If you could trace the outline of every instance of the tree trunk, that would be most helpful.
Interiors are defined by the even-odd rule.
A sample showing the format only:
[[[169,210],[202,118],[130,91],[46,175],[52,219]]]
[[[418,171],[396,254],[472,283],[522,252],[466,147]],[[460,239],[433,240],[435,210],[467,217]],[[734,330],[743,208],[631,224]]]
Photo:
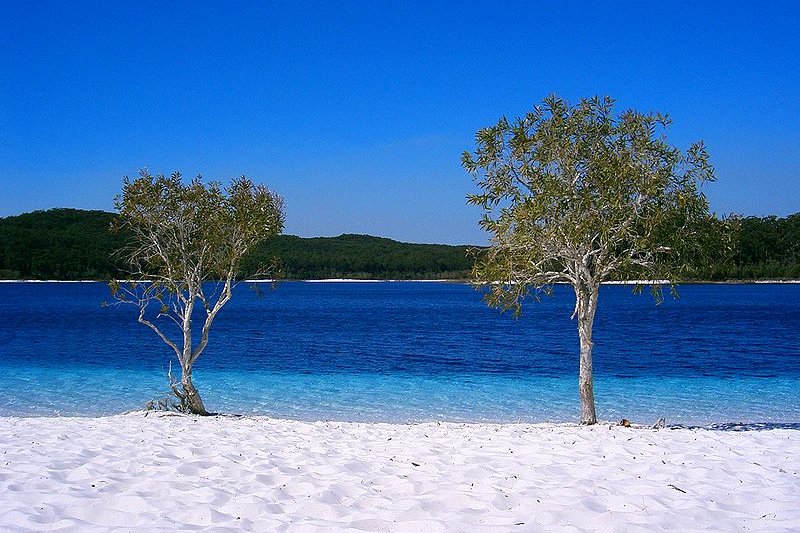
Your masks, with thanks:
[[[199,393],[192,383],[191,375],[191,371],[182,368],[182,375],[181,384],[185,398],[186,405],[191,413],[205,416],[210,414],[205,408]]]
[[[596,415],[593,386],[592,351],[593,346],[592,335],[593,323],[596,310],[599,291],[599,287],[590,286],[588,287],[574,287],[577,300],[576,304],[578,323],[578,329],[580,344],[579,384],[580,404],[580,423],[586,425],[596,424]]]
[[[183,353],[180,359],[181,367],[181,384],[183,391],[183,400],[186,406],[191,413],[199,415],[208,415],[198,391],[194,386],[192,380],[192,367],[194,360],[192,353],[192,316],[194,308],[197,291],[191,288],[183,317]]]

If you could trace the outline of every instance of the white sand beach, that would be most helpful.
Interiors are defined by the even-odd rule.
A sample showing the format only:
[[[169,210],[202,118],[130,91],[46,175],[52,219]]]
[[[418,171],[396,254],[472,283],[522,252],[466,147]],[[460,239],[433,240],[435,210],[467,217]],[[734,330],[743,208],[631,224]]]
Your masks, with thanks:
[[[17,532],[62,531],[160,532],[165,531],[422,531],[427,532],[536,531],[800,531],[800,431],[780,429],[743,432],[678,429],[640,429],[615,426],[451,424],[370,424],[327,422],[312,423],[264,418],[202,418],[133,413],[105,418],[0,418],[0,530]]]

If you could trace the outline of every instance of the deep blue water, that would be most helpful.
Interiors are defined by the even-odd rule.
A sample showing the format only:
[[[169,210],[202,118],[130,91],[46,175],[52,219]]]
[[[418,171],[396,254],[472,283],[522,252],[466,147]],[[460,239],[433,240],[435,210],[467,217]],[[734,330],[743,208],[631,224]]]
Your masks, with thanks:
[[[558,287],[553,297],[527,304],[520,320],[488,308],[468,285],[435,283],[318,283],[286,282],[260,296],[243,284],[218,318],[208,347],[196,365],[195,380],[211,410],[311,419],[404,421],[419,420],[570,421],[577,419],[577,331],[570,317],[574,300],[569,288]],[[669,423],[702,424],[717,422],[800,422],[800,285],[688,285],[680,288],[680,298],[656,305],[649,295],[632,295],[629,287],[609,286],[602,288],[595,328],[595,390],[599,417],[606,420],[625,418],[646,423],[665,415]],[[0,415],[99,415],[139,408],[149,399],[164,396],[170,351],[153,332],[137,324],[133,307],[101,307],[109,292],[104,284],[0,283]]]

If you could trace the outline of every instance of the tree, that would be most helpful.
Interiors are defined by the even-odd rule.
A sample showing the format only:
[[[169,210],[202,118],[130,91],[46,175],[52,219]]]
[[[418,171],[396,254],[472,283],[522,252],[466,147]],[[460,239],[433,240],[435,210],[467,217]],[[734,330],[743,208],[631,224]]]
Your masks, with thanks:
[[[117,228],[129,234],[128,243],[119,253],[131,269],[126,282],[111,281],[112,292],[119,302],[132,304],[138,307],[138,322],[150,328],[174,351],[181,368],[180,387],[170,374],[170,383],[181,410],[204,415],[208,413],[192,380],[192,367],[207,345],[212,324],[220,310],[231,298],[242,258],[254,245],[281,232],[284,225],[283,201],[280,196],[242,176],[223,189],[219,182],[204,184],[200,176],[185,185],[179,173],[153,176],[143,170],[137,179],[124,178],[122,194],[114,200],[120,215]],[[193,338],[193,324],[196,319],[203,324]]]
[[[472,274],[475,284],[491,287],[486,299],[492,305],[520,313],[522,300],[528,295],[550,294],[553,283],[567,283],[573,287],[576,299],[573,315],[577,320],[580,345],[579,383],[581,424],[596,423],[592,369],[593,327],[601,282],[612,280],[677,280],[691,272],[703,250],[704,237],[716,219],[709,215],[707,202],[699,186],[715,177],[703,142],[693,143],[685,153],[667,144],[664,131],[671,121],[665,115],[628,110],[615,116],[611,97],[584,99],[574,106],[554,95],[511,124],[504,116],[496,125],[480,130],[476,136],[476,152],[462,154],[462,166],[471,173],[480,191],[468,196],[468,203],[482,207],[484,212],[480,225],[492,236],[489,249],[478,257]],[[653,295],[661,298],[661,284],[652,284]]]

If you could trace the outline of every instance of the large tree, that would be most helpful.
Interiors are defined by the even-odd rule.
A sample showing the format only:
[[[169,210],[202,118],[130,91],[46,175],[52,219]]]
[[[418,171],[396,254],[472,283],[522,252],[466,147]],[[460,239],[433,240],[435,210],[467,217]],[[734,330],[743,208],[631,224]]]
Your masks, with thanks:
[[[715,224],[700,186],[715,177],[703,142],[694,143],[684,152],[668,144],[664,132],[670,121],[665,115],[628,110],[615,115],[613,99],[596,97],[572,104],[552,95],[511,124],[504,116],[496,125],[477,132],[475,153],[464,152],[461,165],[472,174],[480,192],[468,196],[468,203],[484,208],[481,225],[491,236],[491,247],[477,259],[473,274],[476,284],[489,286],[488,303],[518,312],[525,296],[551,292],[554,283],[567,283],[573,288],[580,345],[579,386],[581,424],[596,424],[592,368],[593,327],[601,282],[612,280],[655,280],[672,282],[690,273],[699,256],[709,227]],[[652,284],[654,295],[660,297],[661,285]]]
[[[118,225],[130,238],[120,254],[130,268],[127,281],[111,281],[112,291],[118,301],[138,306],[138,322],[152,329],[175,353],[181,369],[180,383],[170,378],[170,384],[182,410],[198,414],[208,414],[192,379],[193,365],[206,347],[215,317],[232,296],[242,258],[254,245],[281,232],[284,224],[283,200],[280,196],[244,177],[233,180],[226,189],[218,181],[205,184],[200,176],[186,184],[177,172],[168,177],[142,171],[136,180],[125,177],[122,192],[114,202],[120,215]]]

